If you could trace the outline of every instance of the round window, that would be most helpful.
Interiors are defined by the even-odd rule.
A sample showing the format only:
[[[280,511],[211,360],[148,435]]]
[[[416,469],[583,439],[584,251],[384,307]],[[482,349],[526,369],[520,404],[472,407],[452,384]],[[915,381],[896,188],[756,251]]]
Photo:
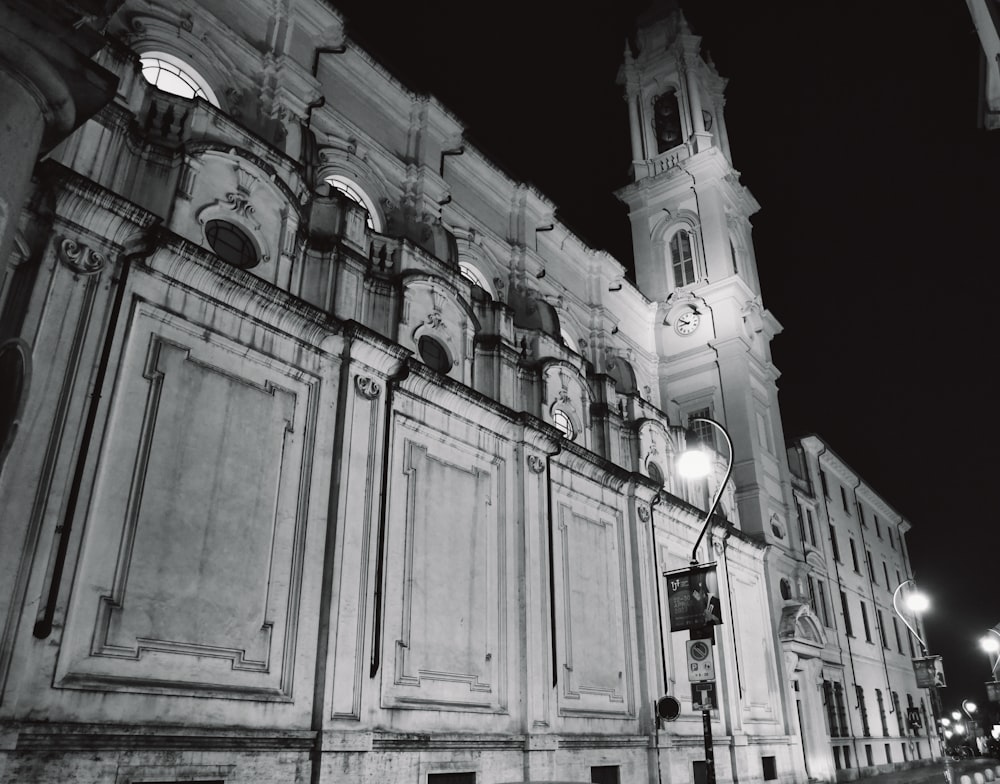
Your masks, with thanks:
[[[780,594],[783,600],[789,600],[792,596],[791,585],[788,579],[782,578],[779,584]]]
[[[451,367],[451,362],[445,348],[437,340],[425,335],[418,340],[418,351],[422,361],[433,370],[443,374],[447,374]]]
[[[205,226],[205,236],[210,246],[219,258],[232,265],[244,269],[250,269],[258,264],[259,260],[254,243],[245,232],[233,224],[222,220],[209,220]]]
[[[571,419],[564,411],[557,409],[552,412],[553,423],[556,428],[562,432],[565,438],[572,441],[575,437],[575,429]]]

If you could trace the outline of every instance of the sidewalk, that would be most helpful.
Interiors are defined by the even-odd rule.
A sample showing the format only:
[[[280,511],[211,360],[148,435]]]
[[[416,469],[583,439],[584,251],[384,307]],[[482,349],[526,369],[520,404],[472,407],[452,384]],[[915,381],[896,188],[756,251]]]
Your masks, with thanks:
[[[933,764],[915,768],[860,778],[856,779],[857,784],[944,784],[944,763],[936,760]],[[1000,776],[995,772],[1000,761],[990,758],[977,758],[972,760],[953,761],[951,766],[953,773],[953,784],[961,784],[961,776],[968,775],[972,781],[974,772],[984,772],[987,768],[993,772],[995,781],[1000,782]]]

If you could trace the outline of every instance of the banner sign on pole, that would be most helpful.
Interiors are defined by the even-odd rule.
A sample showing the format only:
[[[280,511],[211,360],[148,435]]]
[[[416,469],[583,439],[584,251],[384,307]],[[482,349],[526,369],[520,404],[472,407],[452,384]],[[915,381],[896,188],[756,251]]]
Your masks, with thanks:
[[[915,658],[912,660],[918,688],[946,687],[943,666],[943,662],[941,656],[926,656],[928,657]]]
[[[987,696],[989,701],[994,702],[1000,702],[1000,682],[994,680],[995,681],[986,682]]]
[[[722,624],[721,604],[718,595],[719,588],[715,562],[664,573],[667,580],[668,607],[671,632],[708,627]]]

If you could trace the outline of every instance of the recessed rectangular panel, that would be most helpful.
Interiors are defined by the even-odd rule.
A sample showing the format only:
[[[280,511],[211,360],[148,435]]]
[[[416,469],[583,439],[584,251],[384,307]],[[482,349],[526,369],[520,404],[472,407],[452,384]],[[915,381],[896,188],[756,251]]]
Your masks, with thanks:
[[[212,692],[241,697],[289,699],[316,407],[315,379],[289,366],[143,304],[133,313],[101,449],[93,498],[58,671],[59,685],[192,693]]]

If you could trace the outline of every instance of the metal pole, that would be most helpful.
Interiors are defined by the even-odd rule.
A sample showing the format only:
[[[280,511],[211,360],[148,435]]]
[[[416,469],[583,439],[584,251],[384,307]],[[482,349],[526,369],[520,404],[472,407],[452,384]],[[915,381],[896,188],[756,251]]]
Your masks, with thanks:
[[[703,720],[704,748],[707,773],[706,784],[716,784],[715,768],[714,763],[714,750],[711,726],[711,709],[702,708]]]
[[[688,423],[702,422],[712,425],[722,434],[727,444],[729,457],[725,476],[717,488],[711,505],[707,513],[703,526],[692,550],[691,564],[695,566],[698,562],[697,555],[700,544],[711,523],[711,519],[717,507],[723,491],[732,473],[734,459],[732,441],[728,432],[720,423],[710,418],[696,417],[690,419]]]
[[[940,746],[944,761],[944,776],[947,784],[953,784],[952,760],[947,750],[946,740],[940,718],[943,713],[941,702],[939,687],[935,685],[930,688],[932,708]],[[925,647],[924,649],[925,655],[930,655]]]

